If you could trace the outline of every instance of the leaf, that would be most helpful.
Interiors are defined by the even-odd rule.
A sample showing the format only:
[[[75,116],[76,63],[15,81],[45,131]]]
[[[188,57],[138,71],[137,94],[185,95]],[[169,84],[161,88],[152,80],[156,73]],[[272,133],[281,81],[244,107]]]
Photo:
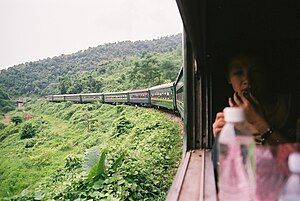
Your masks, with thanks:
[[[124,152],[117,160],[113,163],[111,168],[115,171],[122,163],[123,160],[125,156]]]
[[[100,180],[96,181],[93,185],[93,189],[97,190],[100,189],[103,183],[103,180]]]
[[[95,191],[89,194],[91,197],[98,198],[99,197],[101,193],[99,191]]]
[[[43,192],[41,191],[37,191],[36,193],[35,191],[34,198],[36,200],[43,200],[44,196]]]
[[[171,159],[170,156],[166,155],[165,158],[166,160],[170,160]]]
[[[89,173],[89,172],[94,165],[98,162],[99,157],[101,153],[100,149],[99,148],[95,146],[96,147],[93,147],[87,150],[85,154],[84,162],[82,166],[85,172],[88,173]]]
[[[90,170],[88,174],[88,180],[90,181],[94,181],[94,182],[99,180],[100,179],[104,179],[105,173],[105,162],[106,154],[106,150],[103,150],[98,161],[98,163],[93,166]]]
[[[99,169],[98,169],[100,174],[104,175],[105,171],[105,162],[106,154],[106,150],[103,150],[98,164],[99,164]]]

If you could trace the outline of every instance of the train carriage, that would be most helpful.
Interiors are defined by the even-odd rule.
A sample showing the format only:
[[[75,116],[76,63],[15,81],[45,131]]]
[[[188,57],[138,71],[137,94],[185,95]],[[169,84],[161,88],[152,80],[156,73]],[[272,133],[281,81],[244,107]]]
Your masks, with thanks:
[[[183,118],[184,114],[184,105],[183,94],[184,90],[183,75],[183,68],[181,68],[181,69],[176,80],[175,85],[175,92],[176,90],[175,97],[176,109],[177,109],[181,117]]]
[[[55,95],[46,95],[45,98],[46,100],[52,102],[53,100],[53,96]]]
[[[51,101],[56,102],[60,102],[65,100],[64,95],[52,95],[52,97]]]
[[[100,102],[104,102],[103,99],[103,94],[101,93],[89,93],[87,94],[81,94],[81,97],[82,103]]]
[[[106,93],[102,94],[104,95],[104,102],[107,103],[115,103],[113,104],[120,103],[128,103],[129,101],[129,96],[127,91],[123,92],[118,92]]]
[[[135,90],[128,92],[129,94],[129,102],[135,104],[145,104],[150,105],[151,101],[150,103],[151,98],[150,100],[150,94],[149,89],[143,89],[139,90]]]
[[[153,105],[165,108],[172,110],[175,110],[174,93],[174,82],[166,84],[165,84],[152,87],[149,89],[150,93],[151,101],[151,105]]]
[[[82,103],[82,101],[81,94],[66,94],[62,95],[63,97],[63,101],[68,101],[73,102]]]

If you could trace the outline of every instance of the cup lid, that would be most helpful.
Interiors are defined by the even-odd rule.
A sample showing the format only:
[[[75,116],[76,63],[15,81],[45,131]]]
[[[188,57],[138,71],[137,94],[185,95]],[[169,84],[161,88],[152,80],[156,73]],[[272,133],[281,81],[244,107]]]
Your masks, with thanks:
[[[300,173],[300,152],[294,152],[290,154],[288,160],[288,165],[291,172],[296,173]]]
[[[245,121],[245,118],[244,109],[240,107],[227,107],[223,110],[224,114],[224,118],[226,122],[241,122]]]

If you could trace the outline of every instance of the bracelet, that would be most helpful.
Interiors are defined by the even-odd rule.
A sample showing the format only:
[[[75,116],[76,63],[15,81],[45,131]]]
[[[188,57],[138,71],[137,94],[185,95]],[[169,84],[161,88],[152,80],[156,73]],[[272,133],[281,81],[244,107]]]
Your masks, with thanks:
[[[262,134],[261,133],[261,137],[262,141],[266,141],[270,135],[274,132],[273,128],[268,128],[268,130]]]

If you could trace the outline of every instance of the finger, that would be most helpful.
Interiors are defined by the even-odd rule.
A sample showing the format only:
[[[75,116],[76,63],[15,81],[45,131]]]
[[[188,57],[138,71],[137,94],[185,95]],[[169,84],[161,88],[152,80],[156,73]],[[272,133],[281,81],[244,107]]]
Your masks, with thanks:
[[[250,99],[249,101],[250,97],[247,98],[245,95],[247,93],[243,93],[241,94],[243,95],[239,96],[242,102],[245,106],[248,105],[250,104],[248,103],[252,104],[251,101]]]
[[[259,104],[258,100],[254,97],[252,93],[246,92],[242,94],[244,95],[244,96],[248,101],[251,105],[255,107],[259,105]]]
[[[216,128],[223,128],[225,124],[225,121],[221,121],[217,123],[219,124],[216,125]]]
[[[213,126],[216,128],[222,128],[225,124],[225,120],[224,119],[220,119],[214,123]]]
[[[237,106],[233,99],[230,97],[229,96],[228,102],[230,107],[234,107]]]
[[[243,104],[243,103],[240,97],[237,93],[234,93],[234,97],[233,97],[235,102],[237,105],[238,106],[242,106]]]
[[[225,121],[223,119],[216,121],[213,125],[213,129],[219,128],[223,128],[224,124],[225,126]]]
[[[219,118],[224,118],[224,113],[222,112],[218,112],[216,116],[216,120],[221,119]]]
[[[221,128],[218,128],[214,129],[214,137],[215,137],[221,132]]]
[[[246,91],[245,90],[242,94],[242,96],[250,102],[251,102],[251,100],[250,93]]]
[[[219,120],[213,123],[213,128],[220,128],[224,126],[225,125],[225,121],[222,119],[220,120]]]

